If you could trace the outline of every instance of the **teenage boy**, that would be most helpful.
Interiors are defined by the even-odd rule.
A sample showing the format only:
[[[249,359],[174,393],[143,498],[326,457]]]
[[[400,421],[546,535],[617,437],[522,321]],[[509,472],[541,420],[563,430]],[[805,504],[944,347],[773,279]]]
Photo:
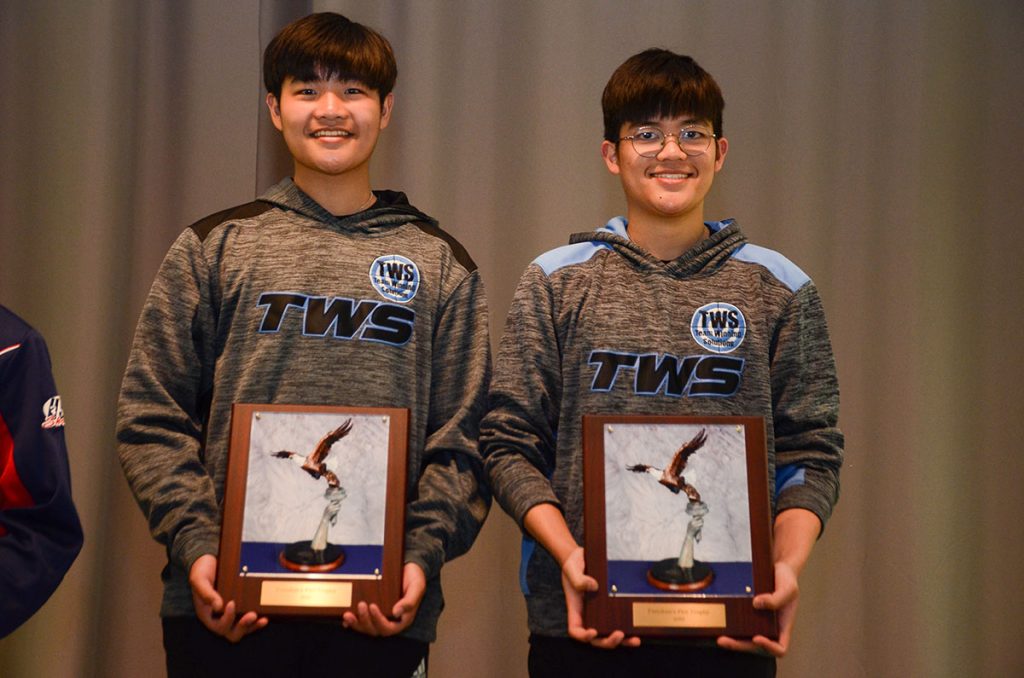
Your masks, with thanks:
[[[72,498],[61,401],[53,379],[49,354],[43,337],[14,313],[0,305],[0,639],[9,634],[41,607],[56,589],[80,551],[83,541],[82,529]]]
[[[467,252],[432,219],[411,206],[401,192],[371,191],[368,165],[378,137],[392,116],[397,69],[390,45],[381,35],[336,13],[318,13],[289,24],[266,47],[263,67],[269,113],[294,159],[294,173],[252,202],[205,218],[184,231],[166,256],[143,310],[122,387],[118,423],[119,452],[124,471],[154,535],[169,553],[161,612],[170,675],[322,675],[410,676],[425,657],[443,604],[439,576],[441,565],[469,549],[490,507],[476,444],[490,373],[487,313],[481,280]],[[272,622],[219,597],[214,586],[232,402],[404,407],[410,412],[403,596],[390,610],[361,604],[332,622]]]
[[[749,244],[734,220],[704,223],[704,201],[726,157],[728,144],[722,133],[723,98],[715,81],[689,57],[654,48],[631,57],[614,72],[603,93],[605,136],[601,149],[607,168],[621,179],[628,211],[594,232],[573,235],[569,244],[540,256],[523,273],[507,322],[480,440],[495,497],[525,532],[521,581],[526,598],[531,636],[531,676],[675,675],[774,675],[775,659],[788,649],[796,605],[798,576],[837,499],[843,439],[837,427],[838,392],[829,338],[817,290],[804,273],[777,253]],[[583,552],[581,416],[590,413],[722,415],[764,415],[767,424],[769,479],[774,495],[775,592],[754,597],[754,607],[779,610],[782,632],[778,642],[759,636],[748,642],[724,637],[704,646],[646,643],[617,631],[604,638],[582,625],[582,593],[596,589],[596,581],[585,574]],[[726,344],[705,325],[707,317],[722,313],[738,321]],[[630,649],[603,652],[620,645]]]

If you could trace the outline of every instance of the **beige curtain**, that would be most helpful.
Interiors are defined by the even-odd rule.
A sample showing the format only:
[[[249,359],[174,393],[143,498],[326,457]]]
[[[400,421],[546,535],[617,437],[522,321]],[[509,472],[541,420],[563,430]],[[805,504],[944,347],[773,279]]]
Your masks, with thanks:
[[[793,651],[780,665],[781,676],[1024,676],[1020,618],[1024,607],[1021,422],[1022,251],[1024,112],[1024,8],[1011,0],[772,2],[395,0],[378,2],[0,0],[0,302],[28,318],[49,340],[65,405],[75,494],[86,528],[87,545],[59,590],[39,614],[0,644],[0,676],[155,676],[164,672],[157,612],[163,559],[129,493],[114,454],[113,418],[117,392],[137,314],[160,260],[177,232],[200,216],[248,200],[288,170],[288,161],[262,111],[260,49],[282,24],[311,10],[333,9],[382,30],[395,44],[400,70],[395,117],[374,162],[376,185],[403,189],[468,247],[487,281],[496,341],[519,273],[535,255],[622,212],[621,190],[600,162],[600,92],[615,65],[646,46],[663,46],[694,55],[724,87],[730,153],[707,210],[708,218],[737,217],[754,241],[782,250],[816,280],[827,306],[839,367],[848,450],[842,500],[802,580],[802,597]],[[526,620],[517,587],[518,533],[497,508],[471,554],[444,569],[448,605],[431,658],[432,676],[525,676]]]

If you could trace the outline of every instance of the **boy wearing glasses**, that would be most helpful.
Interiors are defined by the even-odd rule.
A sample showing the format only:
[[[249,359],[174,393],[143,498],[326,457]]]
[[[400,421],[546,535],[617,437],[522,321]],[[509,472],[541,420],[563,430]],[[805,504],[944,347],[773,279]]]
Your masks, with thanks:
[[[265,49],[264,75],[269,113],[294,159],[294,173],[250,203],[215,214],[186,229],[168,252],[142,312],[122,387],[118,423],[119,454],[130,486],[168,555],[162,613],[169,676],[294,675],[410,676],[423,664],[443,605],[439,573],[444,563],[469,549],[490,507],[476,441],[490,374],[487,312],[481,279],[466,251],[431,218],[411,206],[402,192],[371,191],[368,162],[392,114],[397,70],[390,44],[381,35],[340,15],[319,12],[287,25]],[[233,402],[409,408],[403,596],[390,610],[361,603],[339,619],[316,622],[267,620],[220,597],[214,588],[232,406]]]
[[[594,232],[572,235],[569,244],[538,257],[523,274],[507,321],[480,441],[495,497],[525,531],[521,577],[530,621],[530,676],[610,676],[633,675],[770,676],[789,645],[797,602],[797,579],[837,499],[843,440],[837,427],[838,389],[829,337],[818,293],[807,275],[781,255],[748,243],[736,221],[704,222],[704,200],[727,156],[728,143],[722,134],[723,97],[715,81],[689,57],[654,48],[631,57],[611,76],[602,98],[605,130],[602,152],[607,168],[621,180],[628,211]],[[779,611],[779,641],[760,636],[746,641],[723,637],[711,644],[656,643],[614,632],[604,638],[582,624],[583,592],[596,590],[597,582],[584,573],[581,416],[601,413],[679,415],[763,415],[766,419],[770,484],[773,491],[775,592],[754,597],[753,606]]]

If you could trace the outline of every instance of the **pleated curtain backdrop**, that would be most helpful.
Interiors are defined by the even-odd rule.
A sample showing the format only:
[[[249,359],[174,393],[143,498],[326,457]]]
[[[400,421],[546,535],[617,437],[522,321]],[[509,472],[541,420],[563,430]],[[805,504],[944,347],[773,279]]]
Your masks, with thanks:
[[[754,242],[781,250],[814,278],[826,305],[838,363],[847,454],[840,503],[801,581],[801,601],[792,653],[780,663],[780,676],[1024,676],[1019,620],[1024,604],[1022,500],[1021,291],[1024,75],[1024,10],[1020,3],[991,0],[788,2],[757,1],[453,0],[310,2],[168,0],[0,1],[0,301],[32,322],[48,339],[65,408],[75,496],[86,530],[86,547],[59,590],[38,615],[0,644],[0,674],[6,678],[163,675],[158,609],[164,552],[151,538],[117,463],[113,432],[116,398],[136,320],[154,273],[171,242],[186,225],[207,214],[249,200],[290,170],[290,161],[265,114],[260,72],[261,48],[284,23],[313,10],[336,10],[382,31],[393,42],[399,62],[396,109],[373,163],[376,187],[399,188],[466,245],[479,265],[488,289],[496,343],[520,272],[538,254],[625,211],[620,188],[600,161],[600,92],[615,66],[640,49],[657,45],[693,55],[724,89],[729,156],[706,209],[707,218],[736,217]],[[448,603],[431,657],[431,676],[524,676],[527,630],[517,579],[520,535],[497,506],[472,552],[443,570]]]

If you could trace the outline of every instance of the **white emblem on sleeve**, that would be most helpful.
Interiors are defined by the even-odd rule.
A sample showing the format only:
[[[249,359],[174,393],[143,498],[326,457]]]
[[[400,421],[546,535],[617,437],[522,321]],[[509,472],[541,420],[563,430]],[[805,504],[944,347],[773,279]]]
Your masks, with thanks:
[[[42,409],[44,417],[41,427],[45,429],[64,427],[64,416],[60,396],[58,395],[47,400],[44,404]]]

